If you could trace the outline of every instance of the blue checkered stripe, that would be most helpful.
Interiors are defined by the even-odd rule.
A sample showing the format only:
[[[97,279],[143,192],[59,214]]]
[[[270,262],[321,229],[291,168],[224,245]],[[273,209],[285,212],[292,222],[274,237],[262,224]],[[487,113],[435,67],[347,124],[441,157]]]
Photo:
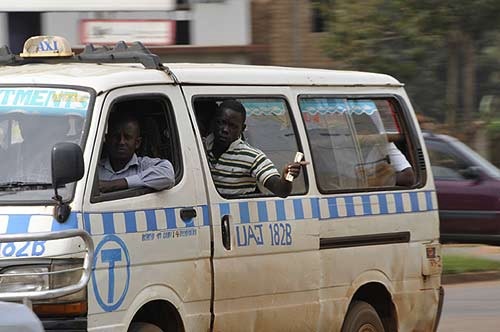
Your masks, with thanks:
[[[432,211],[437,209],[435,191],[422,191],[418,192],[406,192],[348,195],[322,198],[273,199],[262,201],[243,201],[231,203],[220,203],[212,206],[219,211],[214,211],[218,216],[230,215],[234,218],[234,222],[243,224],[255,222],[293,221],[311,219],[328,219],[380,215],[410,213]]]
[[[413,213],[437,210],[437,205],[435,191],[420,191],[418,192],[406,192],[386,193],[355,195],[330,197],[328,198],[321,198],[319,201],[320,219],[343,218],[365,216]]]
[[[117,234],[133,233],[155,231],[177,229],[204,226],[209,226],[209,221],[208,208],[205,204],[204,206],[190,207],[195,209],[197,214],[196,218],[183,221],[180,216],[180,212],[183,208],[182,207],[159,209],[125,211],[92,213],[85,213],[83,216],[84,229],[92,235]]]
[[[317,198],[293,198],[291,199],[271,199],[260,201],[244,201],[228,203],[221,203],[213,205],[214,209],[218,209],[218,213],[221,218],[225,215],[230,215],[235,219],[240,218],[233,222],[244,224],[254,222],[288,221],[309,219],[313,218],[317,219],[319,217],[318,202]],[[217,215],[217,211],[213,212]]]
[[[28,214],[20,214],[0,215],[0,234],[18,234],[42,232],[52,232],[78,228],[79,220],[81,221],[81,213],[76,212],[72,212],[66,222],[60,223],[54,219],[52,215]]]
[[[418,192],[401,192],[335,196],[323,198],[301,198],[273,199],[257,201],[245,201],[215,204],[212,206],[221,217],[225,215],[239,216],[239,220],[233,220],[237,223],[288,221],[312,219],[325,219],[422,212],[437,210],[437,204],[435,191],[420,191]],[[204,226],[210,226],[209,210],[206,205],[193,207],[197,213],[197,217],[191,220],[183,221],[180,217],[180,211],[182,207],[159,209],[93,213],[84,213],[82,218],[82,213],[75,211],[71,213],[67,221],[60,223],[51,215],[29,214],[0,214],[0,234],[12,234],[60,231],[70,229],[77,229],[82,222],[85,230],[93,235],[130,233]]]

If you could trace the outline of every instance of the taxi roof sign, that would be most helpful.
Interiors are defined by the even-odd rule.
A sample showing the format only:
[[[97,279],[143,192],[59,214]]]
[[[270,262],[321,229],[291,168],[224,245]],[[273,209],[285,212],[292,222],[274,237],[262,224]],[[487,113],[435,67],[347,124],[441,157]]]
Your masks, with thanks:
[[[57,36],[36,36],[28,39],[25,43],[23,51],[20,55],[16,55],[11,52],[8,46],[4,46],[0,47],[0,66],[5,65],[18,65],[38,63],[53,63],[73,62],[96,63],[100,64],[107,63],[139,63],[143,65],[145,69],[154,69],[164,71],[169,75],[173,75],[166,66],[162,64],[158,55],[152,53],[139,41],[133,43],[129,46],[123,41],[118,42],[114,47],[104,46],[96,47],[92,44],[87,44],[81,53],[75,55],[71,48],[69,43],[65,38]]]
[[[35,36],[28,39],[24,44],[23,51],[20,56],[24,58],[39,57],[69,57],[74,55],[74,54],[69,43],[65,38],[57,36]]]

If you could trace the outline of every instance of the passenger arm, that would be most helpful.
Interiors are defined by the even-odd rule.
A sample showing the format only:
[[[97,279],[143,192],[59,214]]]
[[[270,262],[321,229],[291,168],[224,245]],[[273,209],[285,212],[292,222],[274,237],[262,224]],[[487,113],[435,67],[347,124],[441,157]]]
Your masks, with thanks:
[[[99,182],[99,188],[100,192],[107,193],[105,192],[110,192],[114,191],[127,189],[128,187],[127,181],[123,177],[122,179],[110,180],[109,181],[101,180]]]
[[[281,176],[275,175],[272,176],[265,181],[264,186],[276,195],[280,197],[285,198],[291,193],[292,189],[292,182],[286,180],[285,178],[287,174],[291,174],[295,179],[300,173],[301,167],[308,164],[310,162],[301,161],[303,162],[295,162],[287,164],[283,169]]]
[[[415,176],[412,168],[408,166],[408,168],[396,173],[396,185],[401,186],[412,186],[415,182]]]
[[[175,183],[175,173],[172,164],[167,160],[156,158],[143,157],[139,165],[140,169],[138,173],[125,178],[129,188],[148,187],[157,190],[167,189],[173,187]]]
[[[412,167],[402,152],[398,149],[394,143],[389,143],[388,148],[388,153],[391,163],[396,171],[396,185],[401,186],[412,186],[415,182],[415,175]]]

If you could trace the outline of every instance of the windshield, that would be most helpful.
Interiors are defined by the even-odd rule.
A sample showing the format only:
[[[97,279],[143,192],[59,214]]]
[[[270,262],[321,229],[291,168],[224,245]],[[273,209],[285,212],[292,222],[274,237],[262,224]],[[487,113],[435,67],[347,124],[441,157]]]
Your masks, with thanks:
[[[496,167],[465,144],[458,140],[453,140],[452,143],[454,145],[465,154],[467,158],[471,160],[476,166],[478,166],[491,177],[496,178],[500,178],[500,170]]]
[[[90,92],[70,89],[52,88],[13,87],[11,88],[0,88],[0,159],[0,201],[11,200],[21,201],[25,200],[48,201],[53,195],[53,190],[51,184],[51,149],[57,142],[72,142],[82,146],[84,127],[89,106]],[[65,188],[61,188],[58,193],[64,198],[68,198],[69,193]]]

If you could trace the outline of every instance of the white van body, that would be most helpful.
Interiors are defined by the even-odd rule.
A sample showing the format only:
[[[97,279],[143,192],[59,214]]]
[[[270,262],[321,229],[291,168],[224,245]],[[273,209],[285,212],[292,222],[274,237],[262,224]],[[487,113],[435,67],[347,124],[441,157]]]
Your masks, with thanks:
[[[60,232],[64,230],[85,230],[93,242],[89,282],[75,301],[86,303],[87,309],[68,317],[60,312],[40,316],[47,331],[57,328],[94,331],[125,331],[133,325],[141,331],[141,322],[155,325],[166,331],[340,331],[353,304],[363,301],[375,309],[387,331],[431,331],[437,327],[442,299],[439,230],[436,196],[428,159],[416,118],[402,84],[390,76],[379,74],[312,69],[213,64],[164,64],[168,70],[146,69],[140,64],[75,63],[37,63],[0,67],[0,91],[74,89],[87,96],[79,101],[86,106],[80,143],[85,167],[83,176],[68,193],[71,211],[67,221],[59,222],[54,217],[53,188],[44,188],[45,202],[14,199],[18,192],[0,198],[0,235]],[[389,96],[401,104],[413,149],[417,155],[418,183],[410,188],[385,188],[331,192],[322,190],[315,174],[315,162],[299,102],[305,96],[339,96],[354,97]],[[193,101],[199,97],[277,98],[287,105],[297,141],[309,164],[304,172],[304,190],[285,199],[268,195],[224,199],[218,192],[213,182],[197,124]],[[114,198],[96,199],[97,168],[106,131],[106,122],[115,104],[128,98],[150,99],[164,100],[172,114],[179,147],[177,181],[172,189]],[[0,273],[11,269],[24,257],[35,266],[38,259],[83,257],[81,253],[72,254],[84,241],[76,239],[46,241],[42,254],[34,242],[0,242]],[[5,91],[0,104],[21,107],[21,100],[9,100]],[[32,297],[34,312],[45,299]],[[24,103],[25,107],[36,105],[35,92],[31,92],[31,100]],[[15,285],[3,290],[0,282],[0,292],[15,292]],[[228,230],[230,243],[223,240]]]

